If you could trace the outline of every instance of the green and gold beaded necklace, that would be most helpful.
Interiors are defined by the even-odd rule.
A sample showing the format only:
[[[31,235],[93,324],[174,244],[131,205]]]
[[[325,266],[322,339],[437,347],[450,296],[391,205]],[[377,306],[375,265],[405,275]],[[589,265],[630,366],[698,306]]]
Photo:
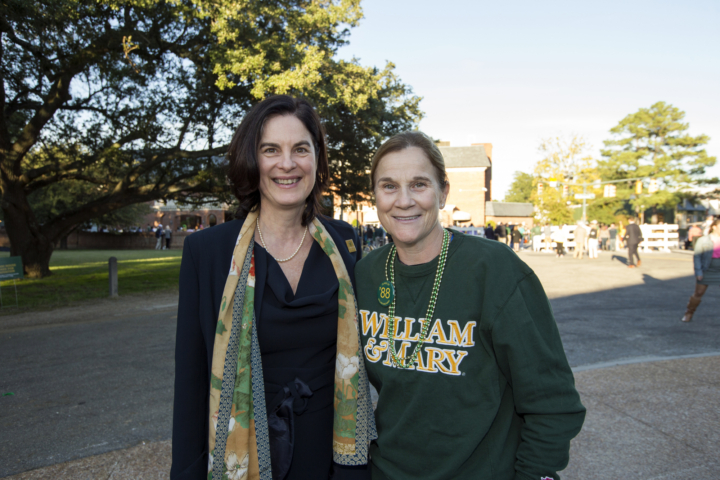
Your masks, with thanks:
[[[394,269],[395,258],[397,253],[395,245],[392,246],[386,262],[386,281],[381,284],[391,288],[389,298],[391,300],[388,315],[388,325],[391,357],[394,365],[399,368],[406,369],[412,368],[425,342],[433,316],[441,282],[447,257],[448,248],[450,241],[450,235],[448,231],[443,228],[443,241],[437,269],[432,291],[425,319],[421,320],[422,325],[420,338],[412,354],[404,357],[398,356],[395,346],[395,309],[396,303]]]

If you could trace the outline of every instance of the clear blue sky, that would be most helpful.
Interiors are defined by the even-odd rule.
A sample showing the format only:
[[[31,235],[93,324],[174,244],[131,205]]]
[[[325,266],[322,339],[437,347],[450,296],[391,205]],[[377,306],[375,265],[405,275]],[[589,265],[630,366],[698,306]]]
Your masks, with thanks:
[[[705,133],[712,138],[707,148],[710,155],[720,157],[720,1],[609,1],[597,2],[557,1],[483,2],[479,1],[363,0],[364,21],[350,33],[350,44],[339,51],[341,58],[357,57],[363,65],[383,66],[389,60],[396,64],[398,76],[422,98],[421,107],[425,114],[420,129],[457,147],[477,142],[493,143],[493,199],[502,200],[516,170],[530,172],[539,155],[536,148],[542,138],[559,135],[580,134],[586,138],[596,159],[609,130],[628,114],[662,100],[685,111],[691,134]],[[720,165],[709,173],[720,177]]]

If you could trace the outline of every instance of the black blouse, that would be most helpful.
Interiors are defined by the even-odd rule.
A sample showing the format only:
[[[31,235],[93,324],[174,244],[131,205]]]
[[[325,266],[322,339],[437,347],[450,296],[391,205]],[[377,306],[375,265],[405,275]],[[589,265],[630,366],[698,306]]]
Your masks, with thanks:
[[[296,294],[292,290],[279,264],[259,244],[255,246],[256,259],[262,255],[267,268],[265,286],[260,305],[256,304],[257,326],[265,386],[265,395],[268,416],[275,412],[283,401],[293,410],[293,445],[289,469],[285,480],[302,479],[327,479],[332,467],[333,384],[335,365],[338,313],[338,281],[330,259],[314,241],[305,262]],[[277,459],[273,457],[273,469]]]

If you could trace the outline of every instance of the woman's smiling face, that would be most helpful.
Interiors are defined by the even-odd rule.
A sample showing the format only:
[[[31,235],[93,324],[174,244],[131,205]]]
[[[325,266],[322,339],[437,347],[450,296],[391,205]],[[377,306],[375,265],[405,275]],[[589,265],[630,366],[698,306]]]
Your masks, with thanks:
[[[259,188],[262,206],[282,209],[303,207],[315,184],[317,166],[315,149],[311,134],[297,117],[290,115],[281,115],[268,119],[263,128],[257,155],[260,175]]]
[[[431,162],[419,147],[410,147],[405,149],[389,153],[379,160],[375,174],[375,193],[378,216],[382,224],[391,235],[398,248],[418,247],[423,248],[433,230],[439,227],[439,210],[446,200],[449,189],[447,182],[442,188],[437,178],[437,173]]]

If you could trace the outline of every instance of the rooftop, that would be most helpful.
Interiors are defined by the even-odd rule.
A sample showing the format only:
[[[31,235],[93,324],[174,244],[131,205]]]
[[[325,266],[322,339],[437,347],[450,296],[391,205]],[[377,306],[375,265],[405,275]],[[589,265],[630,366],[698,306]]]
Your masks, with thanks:
[[[438,146],[441,152],[445,161],[445,168],[452,168],[485,167],[491,167],[491,163],[483,146],[452,147],[448,146]]]
[[[533,203],[493,202],[486,202],[486,216],[507,217],[532,217],[534,213]]]

